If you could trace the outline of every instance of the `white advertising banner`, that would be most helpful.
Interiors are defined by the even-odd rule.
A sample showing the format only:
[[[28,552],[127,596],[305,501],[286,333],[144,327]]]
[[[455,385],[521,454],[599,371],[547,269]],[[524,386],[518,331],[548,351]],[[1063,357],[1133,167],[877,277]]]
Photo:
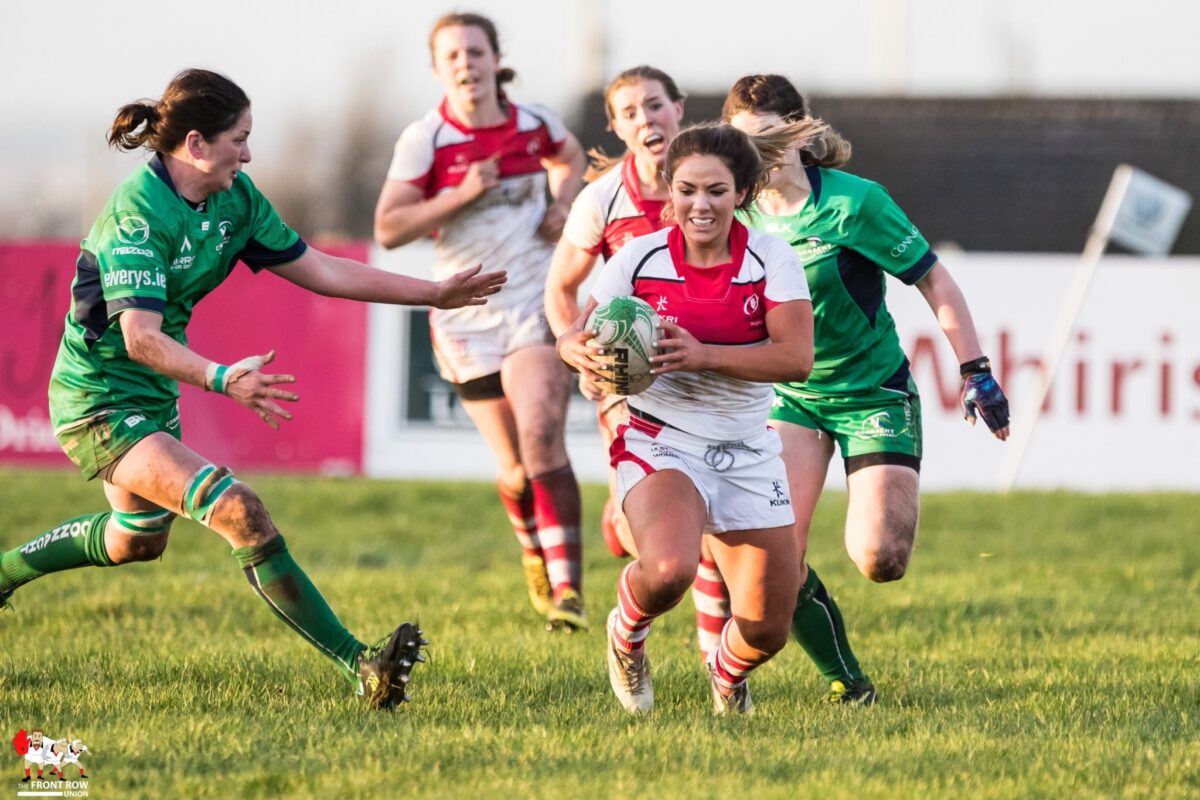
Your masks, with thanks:
[[[1016,481],[1017,488],[1067,488],[1094,491],[1177,489],[1200,489],[1200,259],[1108,256],[1099,268]],[[495,465],[485,445],[463,416],[447,386],[430,373],[421,313],[373,306],[370,318],[365,469],[372,476],[491,479]],[[942,257],[967,297],[986,353],[1015,410],[1024,393],[1034,392],[1048,337],[1079,257],[1064,255],[946,253]],[[922,396],[925,439],[922,484],[926,489],[999,489],[1006,445],[992,438],[981,421],[974,429],[961,420],[958,363],[920,292],[889,278],[887,298]],[[582,480],[603,481],[606,464],[587,403],[577,397],[572,409],[569,442],[574,468]],[[383,261],[391,268],[415,274],[427,272],[428,254],[415,247],[401,259],[390,253]],[[845,483],[839,457],[830,468],[830,487]]]

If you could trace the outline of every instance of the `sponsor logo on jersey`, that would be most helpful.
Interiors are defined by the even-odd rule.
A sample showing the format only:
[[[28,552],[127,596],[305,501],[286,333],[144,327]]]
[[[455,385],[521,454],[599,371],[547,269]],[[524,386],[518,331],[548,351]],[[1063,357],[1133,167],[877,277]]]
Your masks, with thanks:
[[[656,304],[655,312],[664,312],[667,310],[668,300],[665,296],[660,296]]]
[[[806,262],[831,252],[836,246],[832,243],[826,243],[820,237],[810,236],[792,243],[802,261]]]
[[[167,288],[166,275],[152,270],[140,270],[118,269],[104,274],[103,283],[105,288],[120,288],[132,286],[135,290],[146,287],[159,288]]]
[[[531,156],[535,156],[540,152],[541,146],[540,140],[536,138],[532,138],[527,141],[526,147],[527,153]]]
[[[128,417],[124,420],[124,424],[128,427],[132,428],[143,422],[145,422],[147,418],[141,414],[135,414]]]
[[[183,254],[192,251],[192,246],[186,234],[180,249],[180,255],[175,258],[170,265],[170,270],[175,271],[186,270],[191,266],[194,260],[192,256]]]
[[[913,225],[908,235],[904,238],[894,247],[889,251],[891,256],[896,257],[900,257],[909,249],[920,234],[916,226]]]
[[[154,254],[153,250],[129,246],[124,247],[116,247],[112,249],[111,254],[115,256],[126,255],[138,255],[153,258]]]
[[[752,293],[745,299],[743,306],[744,313],[748,316],[752,315],[759,309],[760,303],[758,295],[756,293]]]
[[[210,221],[203,221],[201,225],[201,232],[207,232],[210,227]]]
[[[772,481],[772,491],[775,497],[769,500],[770,507],[790,506],[790,500],[787,496],[786,492],[783,490],[781,481]]]
[[[218,229],[223,239],[215,247],[216,252],[222,252],[225,246],[230,242],[231,238],[232,222],[229,220],[221,220],[218,224]]]
[[[680,456],[673,450],[670,447],[656,443],[651,445],[651,450],[650,454],[652,458],[669,458],[680,459]]]
[[[116,232],[118,240],[129,245],[139,245],[144,243],[148,240],[150,233],[150,226],[144,218],[138,215],[130,214],[118,219]]]

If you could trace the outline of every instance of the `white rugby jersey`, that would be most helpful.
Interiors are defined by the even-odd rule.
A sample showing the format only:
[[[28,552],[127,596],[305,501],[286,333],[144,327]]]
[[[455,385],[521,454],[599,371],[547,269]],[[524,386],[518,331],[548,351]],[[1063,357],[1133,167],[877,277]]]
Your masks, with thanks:
[[[632,239],[662,229],[661,213],[666,201],[642,199],[641,186],[634,158],[628,155],[623,161],[585,187],[574,201],[563,232],[563,238],[575,246],[593,255],[602,255],[606,261]]]
[[[485,270],[508,270],[508,280],[502,291],[488,301],[492,308],[520,305],[531,293],[542,294],[554,246],[536,234],[546,211],[547,178],[540,159],[558,154],[568,134],[560,119],[544,107],[508,102],[509,118],[497,127],[469,128],[454,118],[445,99],[441,105],[407,127],[397,141],[387,178],[408,182],[422,190],[426,199],[459,185],[472,162],[498,156],[500,182],[434,232],[437,239],[434,275],[439,281],[482,262]]]
[[[704,344],[735,347],[759,346],[769,341],[765,317],[768,310],[786,301],[810,299],[805,273],[796,253],[786,241],[748,228],[735,220],[730,228],[731,263],[701,269],[684,263],[684,238],[677,225],[633,240],[605,265],[592,290],[592,297],[600,304],[618,296],[636,296],[648,302],[663,319],[678,324]],[[750,382],[711,372],[673,372],[660,375],[648,390],[628,398],[631,410],[644,412],[686,432],[719,441],[737,441],[756,435],[765,427],[773,396],[772,384]]]

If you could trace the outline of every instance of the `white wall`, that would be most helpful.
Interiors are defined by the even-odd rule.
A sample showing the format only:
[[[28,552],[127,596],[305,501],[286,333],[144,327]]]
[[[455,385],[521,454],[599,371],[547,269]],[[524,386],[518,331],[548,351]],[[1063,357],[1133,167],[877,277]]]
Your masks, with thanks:
[[[1042,417],[1018,478],[1018,487],[1124,490],[1175,489],[1200,490],[1200,317],[1194,306],[1200,295],[1200,258],[1146,259],[1110,256],[1100,268],[1052,392],[1050,409]],[[984,346],[1017,410],[1024,394],[1034,389],[1037,366],[1077,259],[1065,256],[945,253],[943,258],[966,293]],[[926,455],[921,471],[925,488],[998,488],[1007,446],[988,435],[982,423],[973,429],[964,424],[958,408],[957,362],[918,291],[889,280],[888,298],[922,394]],[[468,428],[406,427],[399,422],[402,371],[396,368],[403,343],[398,331],[402,310],[372,307],[369,348],[366,470],[371,475],[397,477],[490,478],[495,464],[476,432]],[[573,464],[582,479],[602,481],[606,462],[581,402],[569,440]],[[418,247],[376,257],[391,268],[415,274],[428,274],[429,250]],[[840,460],[830,469],[830,487],[843,485]]]

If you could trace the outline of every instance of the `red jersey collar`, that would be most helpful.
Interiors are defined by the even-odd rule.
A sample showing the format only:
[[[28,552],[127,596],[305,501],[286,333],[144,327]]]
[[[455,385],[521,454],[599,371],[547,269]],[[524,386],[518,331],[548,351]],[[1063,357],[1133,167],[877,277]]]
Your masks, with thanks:
[[[712,268],[731,266],[734,273],[740,272],[748,242],[748,229],[735,218],[731,224],[729,239],[731,255],[731,261],[725,265],[716,265]],[[691,267],[685,261],[685,242],[680,228],[678,223],[670,228],[668,235],[668,248],[673,262],[677,269],[681,267]]]
[[[446,122],[461,132],[469,134],[484,132],[502,132],[508,130],[515,130],[517,122],[517,111],[512,102],[502,97],[501,102],[502,109],[506,109],[507,116],[505,122],[492,126],[472,128],[454,117],[447,98],[443,98],[438,108],[439,113]]]

